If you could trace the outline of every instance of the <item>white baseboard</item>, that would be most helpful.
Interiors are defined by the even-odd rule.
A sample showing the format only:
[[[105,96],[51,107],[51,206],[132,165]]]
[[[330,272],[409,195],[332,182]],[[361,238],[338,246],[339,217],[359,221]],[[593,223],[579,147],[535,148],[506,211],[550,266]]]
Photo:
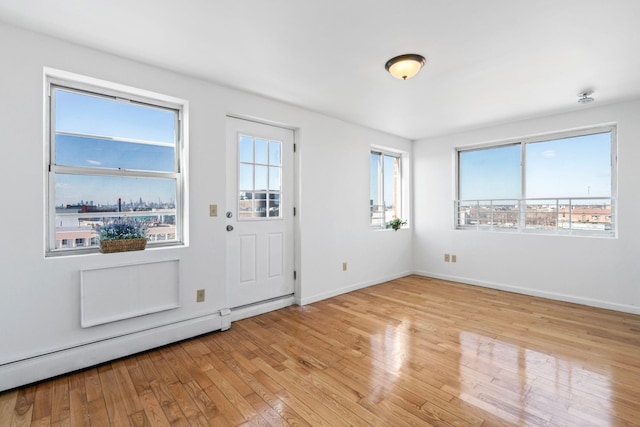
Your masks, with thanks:
[[[413,274],[413,271],[407,271],[369,281],[354,284],[325,293],[316,295],[306,298],[301,298],[298,305],[305,305],[350,292],[386,282]]]
[[[0,391],[6,390],[91,366],[195,336],[221,329],[221,316],[218,313],[183,321],[83,345],[0,365]]]
[[[472,279],[468,278],[421,271],[414,271],[414,274],[427,277],[456,282],[499,290],[556,300],[594,307],[634,314],[640,314],[640,307],[615,303],[594,299],[570,295],[552,292],[541,291],[535,289],[518,287],[497,283]]]
[[[253,305],[232,309],[230,315],[230,321],[232,322],[255,316],[290,306],[294,304],[295,300],[294,296],[288,296],[286,297],[272,300]]]

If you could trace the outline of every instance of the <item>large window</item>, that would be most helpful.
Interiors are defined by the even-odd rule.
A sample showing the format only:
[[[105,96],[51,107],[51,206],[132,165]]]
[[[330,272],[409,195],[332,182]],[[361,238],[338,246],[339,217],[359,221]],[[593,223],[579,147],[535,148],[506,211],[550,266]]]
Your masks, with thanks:
[[[402,186],[401,163],[401,155],[397,153],[384,152],[372,150],[370,154],[370,222],[372,227],[379,228],[387,228],[388,223],[395,218],[402,219]]]
[[[182,243],[182,215],[183,173],[181,117],[183,107],[181,104],[69,81],[50,78],[48,82],[48,117],[50,129],[48,143],[48,226],[47,253],[51,254],[93,250],[98,246],[96,227],[114,218],[129,217],[144,222],[148,227],[149,245]]]
[[[515,231],[604,236],[615,236],[615,158],[615,127],[609,126],[547,136],[543,138],[529,138],[519,141],[483,147],[457,150],[458,182],[458,195],[455,208],[455,223],[457,228],[493,231]]]

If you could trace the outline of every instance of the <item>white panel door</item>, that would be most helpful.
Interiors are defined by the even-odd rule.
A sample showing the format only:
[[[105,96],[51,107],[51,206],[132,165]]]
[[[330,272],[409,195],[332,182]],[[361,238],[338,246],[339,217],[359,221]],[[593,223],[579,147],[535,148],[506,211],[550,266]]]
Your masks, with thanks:
[[[227,230],[227,279],[229,307],[234,308],[292,294],[294,290],[294,231],[293,208],[293,144],[294,138],[292,130],[229,117],[227,121],[227,208],[225,213]]]

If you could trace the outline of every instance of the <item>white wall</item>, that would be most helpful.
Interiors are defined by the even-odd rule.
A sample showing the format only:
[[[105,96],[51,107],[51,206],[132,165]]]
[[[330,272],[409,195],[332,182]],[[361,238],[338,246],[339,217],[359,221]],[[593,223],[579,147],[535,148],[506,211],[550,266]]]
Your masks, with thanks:
[[[406,140],[375,132],[295,107],[0,24],[0,128],[2,132],[2,206],[0,210],[3,238],[0,260],[0,390],[174,340],[220,328],[219,310],[226,307],[225,216],[208,217],[208,204],[218,204],[220,214],[225,211],[225,115],[237,114],[287,125],[298,129],[298,184],[297,301],[308,304],[335,294],[411,273],[411,230],[373,232],[368,228],[369,189],[369,148],[373,143],[410,152],[411,144]],[[43,67],[49,67],[189,100],[189,247],[159,248],[133,253],[44,258],[45,183],[43,122],[44,100]],[[180,260],[180,308],[84,329],[80,328],[80,270],[171,259]],[[206,302],[195,304],[195,296],[198,288],[206,288]],[[348,262],[348,272],[342,272],[342,261]]]
[[[637,169],[640,161],[640,101],[590,108],[573,113],[557,115],[493,127],[475,131],[422,140],[414,142],[414,185],[416,189],[414,203],[414,268],[420,274],[441,278],[635,313],[640,313],[640,287],[638,281],[640,270],[640,196],[640,174]],[[614,239],[481,232],[453,229],[453,201],[455,197],[454,179],[455,175],[454,148],[464,146],[607,123],[618,123],[618,238]],[[457,263],[444,263],[443,253],[457,254]]]

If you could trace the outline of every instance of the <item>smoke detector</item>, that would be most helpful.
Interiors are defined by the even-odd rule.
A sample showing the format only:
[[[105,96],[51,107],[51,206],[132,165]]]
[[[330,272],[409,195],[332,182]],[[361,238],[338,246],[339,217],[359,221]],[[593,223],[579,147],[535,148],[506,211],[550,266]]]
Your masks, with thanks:
[[[593,91],[585,91],[578,94],[578,102],[582,104],[587,104],[592,102],[596,100],[594,98],[589,95],[593,95]]]

